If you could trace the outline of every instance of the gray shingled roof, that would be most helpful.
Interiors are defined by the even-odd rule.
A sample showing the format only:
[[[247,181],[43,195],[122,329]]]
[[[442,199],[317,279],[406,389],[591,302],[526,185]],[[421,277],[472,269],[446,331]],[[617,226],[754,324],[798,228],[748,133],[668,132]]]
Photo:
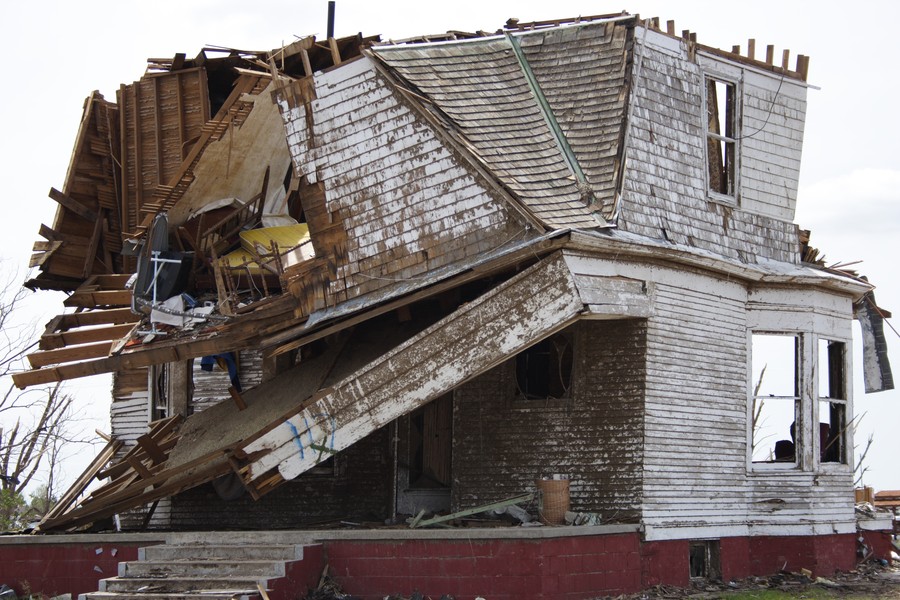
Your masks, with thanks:
[[[520,64],[513,42],[505,36],[442,43],[374,47],[373,52],[404,81],[429,100],[450,120],[450,124],[498,179],[542,221],[552,227],[592,228],[603,222],[593,214],[607,214],[613,204],[619,167],[620,141],[625,122],[630,21],[590,23],[515,34],[526,64]],[[548,120],[528,80],[532,76],[552,113]],[[574,168],[566,158],[564,145],[572,149]],[[594,198],[584,192],[589,187],[579,183],[579,177],[588,183]],[[555,130],[564,136],[560,145]]]

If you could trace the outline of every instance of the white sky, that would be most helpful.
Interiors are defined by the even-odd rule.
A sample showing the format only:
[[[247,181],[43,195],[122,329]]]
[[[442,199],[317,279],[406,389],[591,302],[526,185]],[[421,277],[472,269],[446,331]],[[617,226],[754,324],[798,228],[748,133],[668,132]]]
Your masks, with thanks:
[[[728,49],[755,37],[758,57],[769,43],[776,45],[776,56],[790,47],[792,66],[798,52],[810,56],[809,81],[822,90],[810,90],[797,223],[813,231],[812,243],[834,261],[865,261],[855,267],[877,285],[878,305],[900,312],[900,283],[896,277],[894,252],[900,220],[900,122],[895,113],[900,90],[896,58],[900,53],[896,24],[900,21],[900,3],[887,1],[846,3],[758,0],[754,3],[635,1],[629,5],[579,1],[539,2],[532,0],[459,1],[443,3],[413,2],[397,0],[338,0],[336,36],[380,34],[394,38],[453,30],[497,30],[510,16],[528,21],[623,11],[675,20],[677,30],[691,29],[703,44]],[[148,57],[170,57],[179,51],[193,57],[205,44],[265,51],[311,33],[324,38],[328,1],[170,1],[53,1],[4,3],[0,19],[0,37],[8,50],[0,103],[5,121],[0,150],[0,181],[4,183],[7,217],[0,220],[0,255],[18,267],[23,280],[28,256],[41,222],[52,225],[55,203],[47,198],[49,187],[62,187],[85,97],[96,88],[113,101],[119,84],[139,79]],[[867,412],[856,438],[859,445],[874,431],[876,441],[869,455],[866,483],[878,489],[900,489],[900,471],[895,464],[900,453],[900,391],[863,395],[861,375],[856,375],[856,413]],[[109,377],[99,376],[68,385],[80,405],[108,432]],[[61,296],[44,291],[33,299],[41,325],[60,309]],[[900,379],[900,344],[896,335],[887,330],[890,350]],[[68,480],[74,479],[81,467],[73,467]]]

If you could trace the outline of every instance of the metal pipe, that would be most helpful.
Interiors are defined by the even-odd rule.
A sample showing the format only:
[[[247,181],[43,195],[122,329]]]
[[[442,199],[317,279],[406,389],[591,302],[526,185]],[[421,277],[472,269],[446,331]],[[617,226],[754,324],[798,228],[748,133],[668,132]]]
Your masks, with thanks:
[[[327,38],[333,38],[334,36],[335,7],[335,0],[329,0],[328,5],[328,13],[327,34]]]

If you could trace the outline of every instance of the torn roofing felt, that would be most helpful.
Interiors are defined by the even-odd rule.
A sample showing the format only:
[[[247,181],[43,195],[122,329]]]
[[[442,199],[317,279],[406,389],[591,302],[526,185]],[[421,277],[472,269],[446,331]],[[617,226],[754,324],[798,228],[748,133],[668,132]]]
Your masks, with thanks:
[[[433,104],[476,155],[510,191],[526,205],[535,216],[551,227],[593,228],[605,224],[603,217],[611,212],[619,179],[626,110],[633,18],[625,21],[598,22],[483,39],[449,43],[373,47],[372,53],[429,105]]]

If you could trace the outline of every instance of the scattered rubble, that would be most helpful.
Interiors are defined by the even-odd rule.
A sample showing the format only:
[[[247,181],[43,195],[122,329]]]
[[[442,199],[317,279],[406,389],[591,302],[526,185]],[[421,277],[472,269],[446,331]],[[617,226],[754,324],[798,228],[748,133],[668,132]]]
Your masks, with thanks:
[[[784,594],[791,598],[821,598],[900,599],[900,566],[886,566],[877,561],[861,563],[854,571],[836,573],[830,577],[812,577],[802,573],[783,572],[767,577],[754,577],[726,582],[693,581],[690,589],[661,585],[636,594],[605,597],[605,600],[633,600],[694,599],[713,600],[721,598],[782,598],[782,595],[746,595],[755,592]]]

